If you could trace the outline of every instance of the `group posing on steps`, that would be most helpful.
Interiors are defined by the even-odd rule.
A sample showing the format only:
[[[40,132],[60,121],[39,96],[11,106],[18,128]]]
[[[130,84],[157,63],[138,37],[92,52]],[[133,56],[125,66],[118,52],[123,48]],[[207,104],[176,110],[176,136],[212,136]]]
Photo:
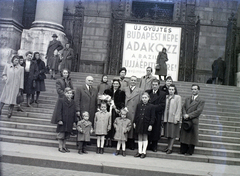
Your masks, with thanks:
[[[198,143],[198,133],[199,117],[204,107],[204,102],[199,95],[200,88],[196,83],[191,86],[192,95],[185,99],[183,107],[181,97],[177,92],[177,88],[173,83],[172,78],[164,73],[165,85],[160,87],[161,74],[158,79],[152,75],[152,67],[146,67],[146,74],[141,79],[139,84],[135,75],[129,79],[125,78],[127,71],[124,67],[119,70],[120,77],[115,77],[109,85],[107,75],[103,75],[101,82],[96,89],[93,85],[94,80],[92,76],[87,76],[84,85],[74,88],[70,76],[70,69],[61,67],[60,72],[61,78],[56,80],[56,86],[58,97],[51,122],[57,125],[57,138],[59,142],[59,152],[65,153],[70,152],[66,145],[66,140],[69,139],[75,128],[77,134],[76,141],[79,154],[86,153],[87,144],[90,143],[90,135],[97,135],[97,147],[96,152],[100,154],[104,154],[104,146],[109,147],[116,146],[115,156],[121,154],[126,157],[126,149],[135,150],[135,140],[138,140],[138,151],[134,157],[145,158],[147,149],[157,152],[158,148],[158,142],[161,136],[168,138],[168,146],[162,151],[171,154],[173,150],[173,145],[176,138],[180,138],[180,154],[191,155],[194,153],[194,148]],[[27,52],[25,61],[22,56],[14,56],[11,61],[11,64],[6,64],[3,73],[3,80],[5,83],[1,97],[0,108],[0,113],[2,113],[2,109],[5,104],[9,104],[8,118],[12,117],[13,107],[17,105],[17,111],[23,111],[20,105],[23,101],[23,93],[26,93],[27,105],[30,108],[32,103],[39,103],[39,96],[41,91],[45,91],[46,68],[44,63],[41,59],[39,52]],[[165,61],[168,60],[164,50],[162,54]],[[51,78],[55,78],[55,75],[50,70]],[[156,71],[162,67],[155,67]],[[33,97],[36,93],[36,99]]]

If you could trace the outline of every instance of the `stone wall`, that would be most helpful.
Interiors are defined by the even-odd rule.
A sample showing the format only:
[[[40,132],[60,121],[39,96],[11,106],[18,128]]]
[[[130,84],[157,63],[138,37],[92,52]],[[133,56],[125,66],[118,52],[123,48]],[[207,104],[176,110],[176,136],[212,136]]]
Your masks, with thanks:
[[[110,38],[111,20],[111,1],[105,0],[87,0],[82,2],[84,7],[85,7],[84,16],[83,34],[82,39],[81,58],[81,62],[80,71],[85,71],[95,73],[104,73],[104,65],[106,65],[107,60],[109,53],[109,42]]]
[[[195,14],[200,17],[201,23],[199,41],[199,45],[198,50],[199,48],[197,67],[195,78],[196,82],[205,82],[211,77],[212,73],[211,66],[214,60],[222,56],[224,60],[225,52],[225,48],[227,29],[228,18],[231,16],[231,13],[237,13],[238,1],[236,0],[196,0],[196,9]]]

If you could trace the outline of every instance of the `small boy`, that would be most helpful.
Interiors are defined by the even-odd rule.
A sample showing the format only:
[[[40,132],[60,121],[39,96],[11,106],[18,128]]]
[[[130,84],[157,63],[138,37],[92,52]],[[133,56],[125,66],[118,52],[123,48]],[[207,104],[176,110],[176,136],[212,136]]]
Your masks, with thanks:
[[[86,150],[86,146],[87,142],[90,142],[90,135],[93,131],[92,124],[89,120],[89,113],[86,111],[84,111],[82,115],[83,117],[83,119],[79,121],[78,120],[77,127],[77,132],[78,130],[77,139],[78,153],[80,154],[84,153],[87,154],[88,152]]]

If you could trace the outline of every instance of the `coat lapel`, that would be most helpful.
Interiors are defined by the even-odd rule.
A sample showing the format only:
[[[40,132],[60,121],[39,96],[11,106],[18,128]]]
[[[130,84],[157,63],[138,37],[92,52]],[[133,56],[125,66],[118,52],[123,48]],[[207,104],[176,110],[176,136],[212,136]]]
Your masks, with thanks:
[[[85,84],[83,87],[84,91],[87,95],[91,97],[90,93],[87,87],[86,86]]]
[[[187,102],[188,100],[188,106],[187,110],[199,103],[199,95],[195,100],[191,102],[191,98],[192,97],[188,98]]]
[[[132,93],[130,93],[130,89],[128,86],[126,89],[126,95],[130,95],[126,97],[129,97],[125,100],[129,101],[135,97],[138,96],[138,92],[139,90],[136,86]]]

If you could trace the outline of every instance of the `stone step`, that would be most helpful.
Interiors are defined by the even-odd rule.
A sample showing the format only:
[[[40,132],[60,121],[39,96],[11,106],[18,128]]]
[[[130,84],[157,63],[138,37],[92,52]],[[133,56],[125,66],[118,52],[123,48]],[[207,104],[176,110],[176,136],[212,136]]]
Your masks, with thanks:
[[[240,122],[230,121],[219,120],[207,119],[200,118],[200,123],[211,124],[218,125],[233,126],[240,127]]]
[[[191,156],[192,160],[189,161],[199,161],[198,157],[195,156],[204,156],[206,155],[210,157],[212,156],[234,158],[234,157],[239,158],[239,156],[240,152],[237,152],[233,150],[219,149],[215,149],[199,147],[196,147],[194,155]],[[57,140],[53,140],[34,138],[29,138],[31,139],[24,137],[9,136],[3,135],[1,133],[0,137],[1,141],[6,142],[15,142],[25,144],[37,145],[54,147],[57,148],[58,144]],[[171,155],[167,155],[163,152],[161,152],[166,146],[166,144],[159,144],[158,147],[158,152],[156,153],[151,151],[147,151],[148,156],[151,157],[156,158],[175,159],[179,159],[181,158],[176,158],[175,154],[179,152],[179,145],[174,145],[173,150],[174,153]],[[76,149],[76,142],[67,141],[67,146],[70,150],[72,149]],[[116,149],[115,147],[109,148],[104,148],[105,153],[115,153]],[[95,152],[96,150],[96,143],[92,143],[92,145],[91,146],[87,146],[87,150]],[[130,155],[134,156],[137,150],[133,151],[127,150],[127,155],[129,156]],[[181,155],[177,155],[180,156],[184,161],[183,157],[185,156]]]
[[[222,131],[226,131],[239,133],[240,136],[240,127],[238,126],[228,126],[221,124],[208,124],[201,121],[200,120],[199,127],[199,128],[203,130],[204,129],[209,129],[217,131],[215,132],[219,132],[221,133]]]

